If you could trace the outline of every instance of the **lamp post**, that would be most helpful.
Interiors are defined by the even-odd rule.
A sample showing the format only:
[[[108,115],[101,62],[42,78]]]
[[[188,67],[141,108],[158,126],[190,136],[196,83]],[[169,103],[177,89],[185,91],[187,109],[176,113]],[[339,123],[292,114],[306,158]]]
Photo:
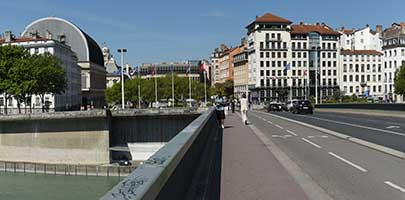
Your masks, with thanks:
[[[123,71],[124,65],[124,53],[128,52],[127,51],[126,49],[118,49],[118,51],[121,55],[121,91],[122,109],[125,109],[124,91],[124,69]]]

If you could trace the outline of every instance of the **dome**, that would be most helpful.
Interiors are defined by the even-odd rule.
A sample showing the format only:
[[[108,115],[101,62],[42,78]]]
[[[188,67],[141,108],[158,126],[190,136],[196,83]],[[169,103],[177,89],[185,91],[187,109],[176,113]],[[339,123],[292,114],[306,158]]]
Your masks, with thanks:
[[[65,44],[71,47],[71,48],[77,55],[79,62],[92,62],[104,67],[104,61],[103,54],[99,46],[96,41],[83,31],[75,25],[67,20],[55,17],[47,17],[36,20],[27,26],[22,34],[23,37],[30,37],[32,33],[38,33],[41,37],[46,37],[50,36],[52,39],[60,41],[64,40]]]

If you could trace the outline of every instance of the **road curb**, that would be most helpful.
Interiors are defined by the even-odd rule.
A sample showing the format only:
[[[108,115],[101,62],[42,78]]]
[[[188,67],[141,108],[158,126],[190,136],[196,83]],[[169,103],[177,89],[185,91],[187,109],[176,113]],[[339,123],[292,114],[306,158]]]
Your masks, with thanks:
[[[352,142],[378,151],[401,159],[405,159],[405,153],[397,150],[373,143],[357,138],[353,137],[340,133],[320,127],[306,123],[295,120],[280,116],[260,111],[258,111],[258,112],[287,121],[288,121],[308,127],[328,134],[334,136],[338,138]]]
[[[405,118],[404,112],[404,114],[394,113],[390,113],[372,112],[362,112],[362,110],[343,109],[339,109],[323,108],[316,108],[316,111],[319,112],[325,112],[336,113],[355,114],[362,115],[375,116],[388,117],[392,117]]]

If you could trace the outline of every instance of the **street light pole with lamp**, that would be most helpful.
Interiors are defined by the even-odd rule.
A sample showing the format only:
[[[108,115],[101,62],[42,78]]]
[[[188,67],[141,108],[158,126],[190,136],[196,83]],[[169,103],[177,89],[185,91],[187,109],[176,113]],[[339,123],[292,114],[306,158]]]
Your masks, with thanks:
[[[123,70],[124,66],[124,53],[128,52],[127,51],[126,49],[118,49],[118,53],[122,54],[121,55],[121,97],[122,109],[125,109],[124,90],[124,68]]]

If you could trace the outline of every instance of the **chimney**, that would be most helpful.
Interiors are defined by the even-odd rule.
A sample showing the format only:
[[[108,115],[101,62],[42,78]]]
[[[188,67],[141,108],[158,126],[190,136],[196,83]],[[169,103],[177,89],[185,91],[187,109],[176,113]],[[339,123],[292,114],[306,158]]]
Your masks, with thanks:
[[[241,46],[244,46],[247,42],[246,38],[244,36],[241,40]]]
[[[53,36],[51,32],[48,30],[46,32],[46,39],[50,39],[51,40]]]
[[[321,24],[318,22],[315,24],[318,26]]]
[[[344,30],[344,26],[342,26],[340,30],[343,31]]]
[[[401,22],[400,25],[401,29],[401,33],[404,34],[405,34],[405,22]]]
[[[5,31],[5,42],[11,42],[13,38],[12,37],[12,32],[10,31]]]
[[[366,24],[367,29],[369,26],[369,24]]]
[[[304,21],[303,23],[302,21],[298,24],[303,25],[304,25]]]
[[[326,26],[326,25],[323,21],[321,24],[322,26]]]
[[[383,28],[382,25],[376,25],[376,32],[380,34],[383,32]]]
[[[221,51],[226,51],[228,48],[225,44],[221,44]]]

